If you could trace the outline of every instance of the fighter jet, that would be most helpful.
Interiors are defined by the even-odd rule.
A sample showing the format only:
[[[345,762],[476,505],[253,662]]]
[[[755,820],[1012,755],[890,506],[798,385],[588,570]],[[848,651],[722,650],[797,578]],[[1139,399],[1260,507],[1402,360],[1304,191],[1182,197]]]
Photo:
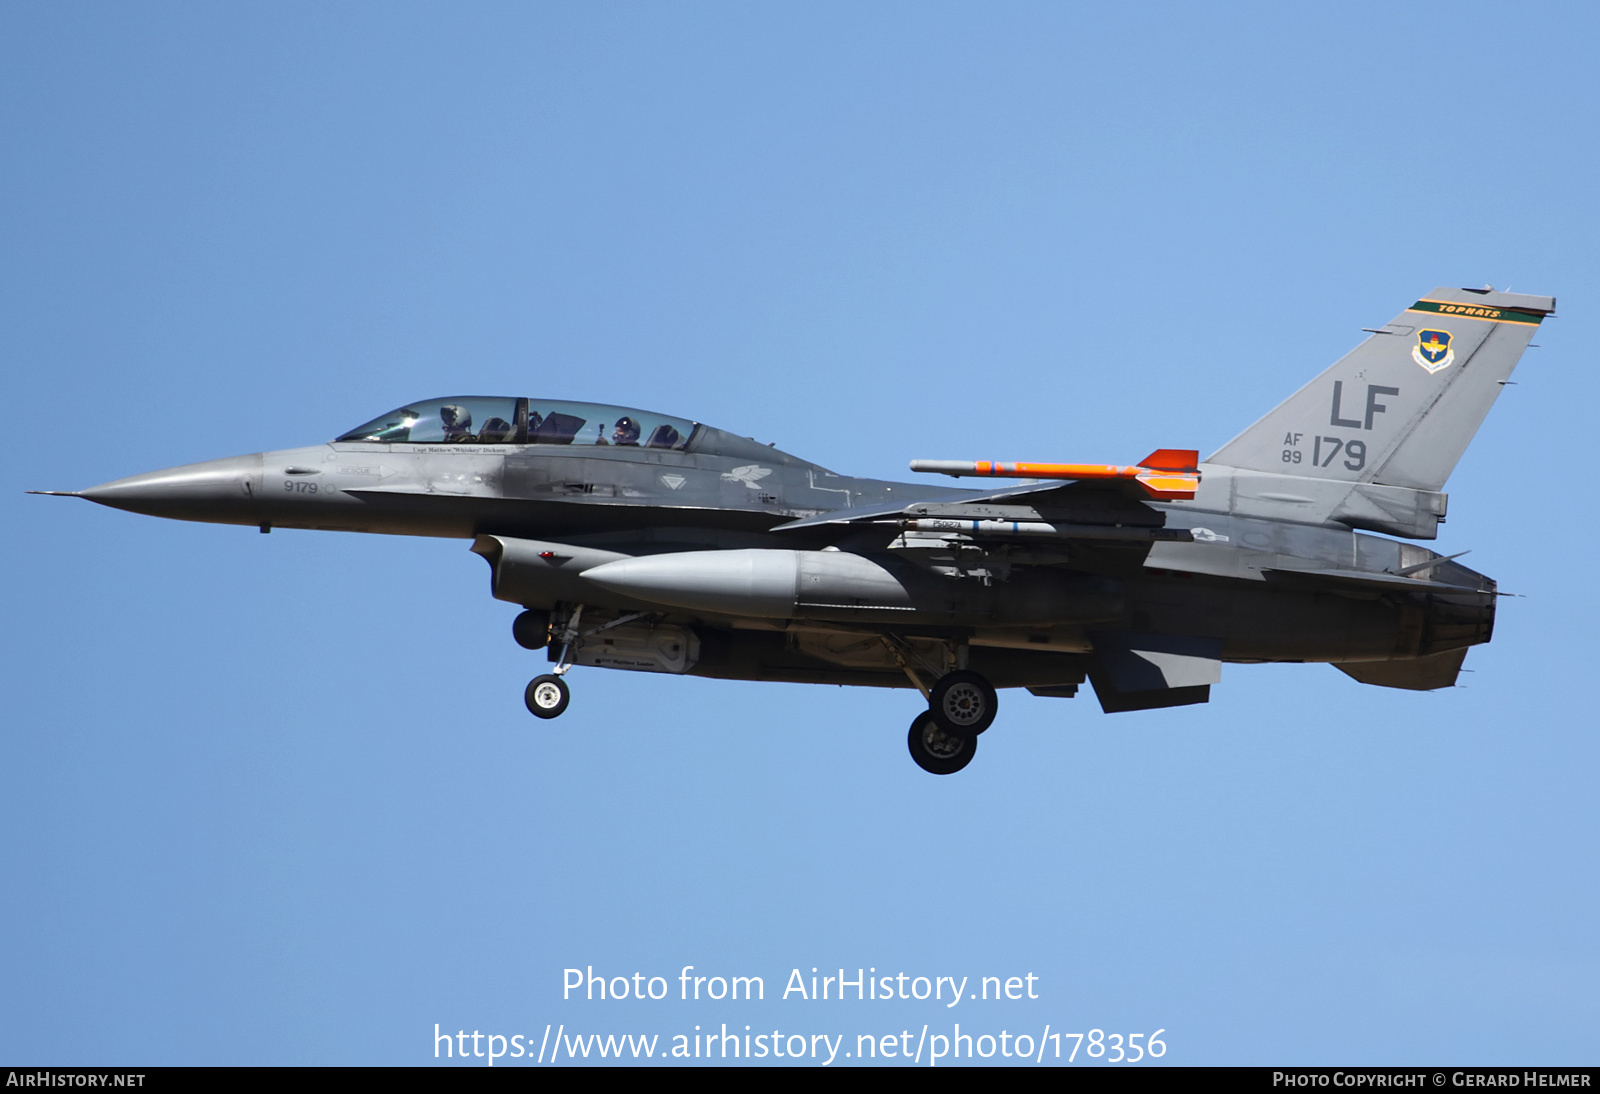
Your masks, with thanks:
[[[465,538],[489,566],[492,596],[520,607],[511,636],[551,664],[524,689],[528,711],[549,720],[569,706],[568,669],[579,666],[734,679],[911,688],[925,699],[907,731],[910,755],[926,771],[945,775],[965,768],[997,713],[997,688],[1025,688],[1037,697],[1072,698],[1087,681],[1107,714],[1207,703],[1223,663],[1326,662],[1362,683],[1420,691],[1453,686],[1468,648],[1491,639],[1498,590],[1492,580],[1411,540],[1434,540],[1446,514],[1445,483],[1555,299],[1486,289],[1434,289],[1203,462],[1193,449],[1160,449],[1134,464],[1003,463],[947,458],[912,461],[912,471],[1007,480],[972,489],[853,478],[711,425],[638,409],[531,397],[460,396],[412,402],[319,445],[213,460],[63,493],[145,515],[239,525]]]

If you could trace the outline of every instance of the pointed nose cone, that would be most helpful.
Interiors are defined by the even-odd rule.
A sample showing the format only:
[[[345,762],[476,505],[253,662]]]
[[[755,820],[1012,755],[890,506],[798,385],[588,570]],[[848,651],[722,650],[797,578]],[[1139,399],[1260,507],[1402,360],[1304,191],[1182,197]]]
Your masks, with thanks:
[[[119,479],[79,492],[79,496],[106,506],[153,516],[208,522],[252,524],[258,522],[263,457],[259,454],[203,462]]]

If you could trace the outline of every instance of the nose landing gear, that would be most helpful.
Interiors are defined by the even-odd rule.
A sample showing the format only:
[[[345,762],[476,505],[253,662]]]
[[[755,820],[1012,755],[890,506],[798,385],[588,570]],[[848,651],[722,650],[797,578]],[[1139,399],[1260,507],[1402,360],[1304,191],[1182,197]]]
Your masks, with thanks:
[[[571,666],[570,657],[574,640],[578,637],[583,605],[577,605],[568,612],[565,619],[559,622],[554,621],[549,613],[531,610],[523,612],[513,624],[513,634],[519,645],[529,650],[543,648],[553,642],[561,643],[556,665],[552,672],[535,677],[525,688],[524,698],[527,709],[535,716],[542,719],[554,719],[566,710],[570,701],[570,690],[563,677]]]

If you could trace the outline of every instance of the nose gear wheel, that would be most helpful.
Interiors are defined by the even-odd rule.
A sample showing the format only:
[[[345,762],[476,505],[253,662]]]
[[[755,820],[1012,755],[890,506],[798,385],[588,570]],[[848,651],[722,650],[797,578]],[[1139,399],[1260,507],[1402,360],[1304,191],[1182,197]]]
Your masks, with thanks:
[[[555,675],[548,674],[535,677],[525,688],[525,703],[529,711],[537,717],[544,719],[553,719],[565,711],[570,699],[570,690],[561,677]]]

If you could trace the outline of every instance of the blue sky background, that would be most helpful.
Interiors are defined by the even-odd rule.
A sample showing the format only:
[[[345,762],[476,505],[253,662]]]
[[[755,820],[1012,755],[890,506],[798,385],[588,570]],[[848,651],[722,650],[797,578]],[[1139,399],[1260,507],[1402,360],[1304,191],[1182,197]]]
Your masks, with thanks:
[[[1594,1063],[1600,984],[1593,492],[1598,17],[1592,5],[328,4],[11,4],[0,10],[0,340],[10,440],[1,470],[4,728],[0,739],[0,1063],[432,1063],[432,1030],[692,1033],[695,1025],[854,1035],[916,1030],[1165,1032],[1169,1063]],[[724,426],[850,473],[902,478],[911,457],[1127,461],[1161,445],[1213,449],[1432,286],[1492,284],[1562,300],[1451,482],[1451,518],[1438,544],[1527,598],[1503,600],[1494,643],[1470,654],[1464,688],[1424,695],[1362,686],[1326,666],[1228,666],[1209,706],[1107,717],[1094,704],[1009,693],[974,765],[952,779],[925,776],[904,753],[913,694],[574,670],[572,709],[553,724],[526,715],[520,690],[544,661],[519,649],[467,543],[170,523],[21,491],[72,488],[207,458],[318,442],[405,401],[453,393],[525,394],[634,404]],[[778,1001],[790,969],[1037,976],[1041,999],[983,1006]],[[767,979],[761,1004],[562,1002],[563,967],[674,977],[686,965]]]

